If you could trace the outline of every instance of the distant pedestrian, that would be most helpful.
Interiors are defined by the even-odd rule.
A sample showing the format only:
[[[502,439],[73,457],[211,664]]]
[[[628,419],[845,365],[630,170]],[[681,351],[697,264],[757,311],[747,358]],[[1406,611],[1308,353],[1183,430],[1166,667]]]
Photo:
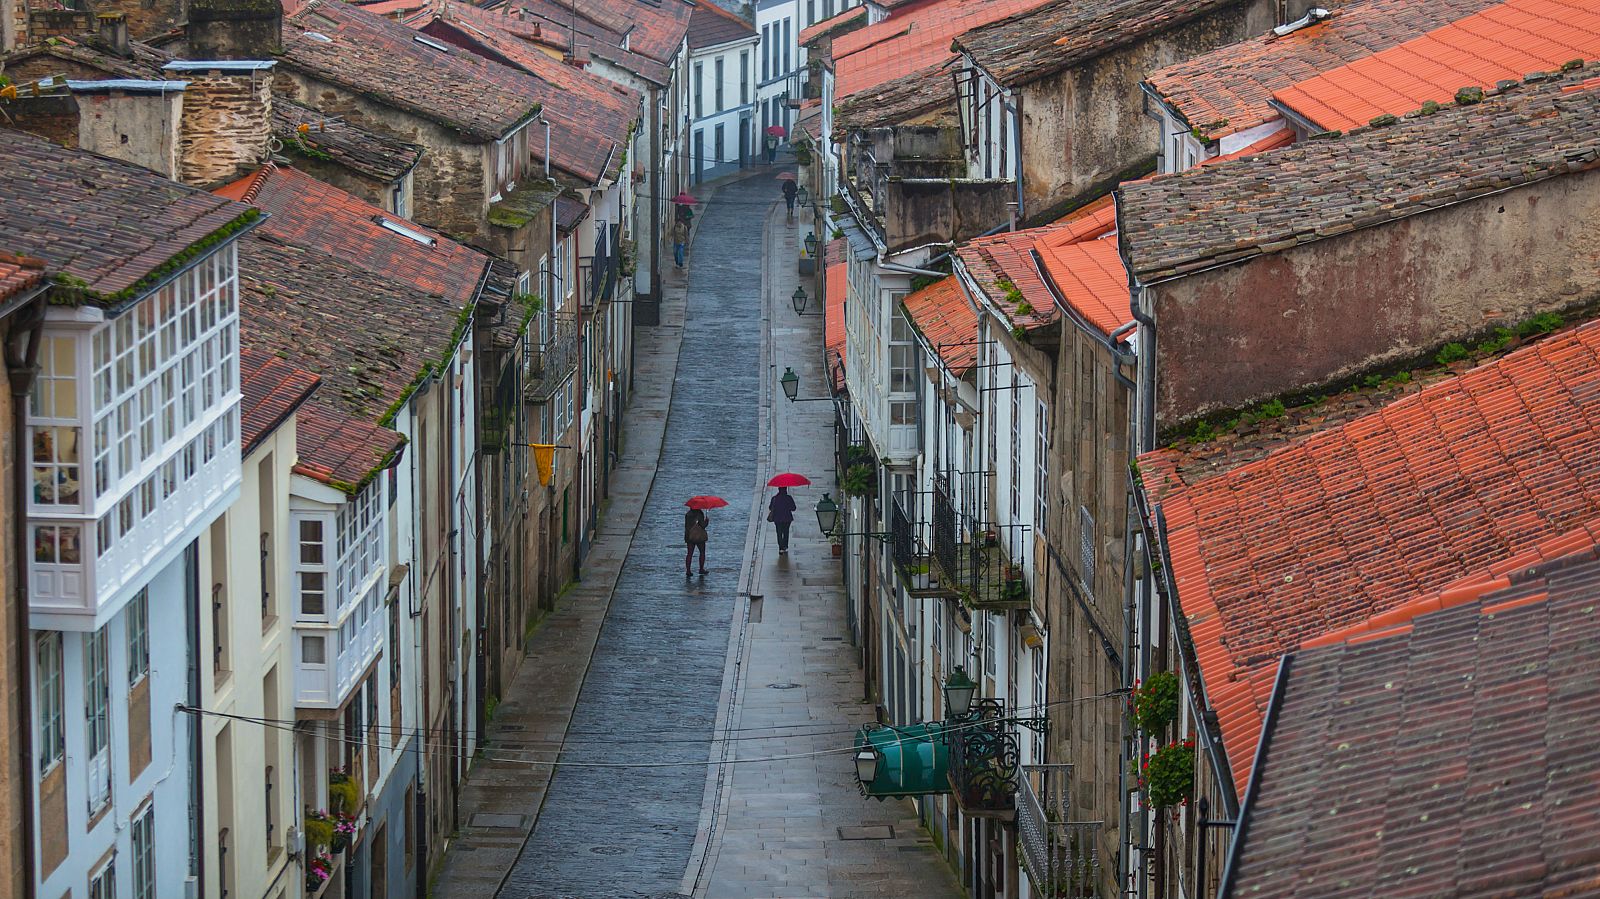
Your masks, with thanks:
[[[766,145],[767,161],[769,165],[775,164],[779,143],[778,138],[774,135],[769,134],[766,138]]]
[[[780,487],[769,503],[768,521],[775,524],[780,553],[787,554],[790,531],[797,505],[793,497],[787,493],[787,487]]]
[[[797,182],[785,179],[782,183],[782,191],[787,207],[788,212],[791,216],[794,212],[797,196]]]
[[[673,225],[672,234],[674,246],[674,255],[676,266],[681,269],[685,263],[685,255],[689,232],[688,222],[680,218]]]
[[[705,511],[698,509],[689,509],[685,516],[685,539],[687,550],[685,562],[686,576],[693,575],[691,564],[697,548],[700,554],[699,572],[702,576],[706,573],[705,562],[705,547],[708,540],[708,532],[709,518]]]

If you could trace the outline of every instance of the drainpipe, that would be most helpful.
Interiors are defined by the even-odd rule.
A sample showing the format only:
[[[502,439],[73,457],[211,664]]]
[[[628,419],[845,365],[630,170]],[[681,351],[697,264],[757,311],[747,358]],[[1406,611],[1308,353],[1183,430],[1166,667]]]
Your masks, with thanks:
[[[650,139],[652,170],[650,197],[651,218],[651,299],[658,303],[662,300],[661,280],[659,258],[662,245],[661,211],[663,186],[662,177],[662,160],[659,88],[653,87],[650,94]],[[656,323],[659,323],[659,311],[656,312]]]
[[[1016,167],[1015,185],[1016,195],[1015,207],[1017,219],[1025,219],[1024,184],[1024,168],[1022,160],[1022,149],[1023,145],[1021,125],[1023,97],[1020,93],[1015,97],[1015,107],[1007,107],[1012,113],[1012,120],[1014,140],[1014,149],[1013,160]]]
[[[192,843],[191,850],[191,870],[200,891],[206,889],[204,840],[200,832],[204,825],[204,787],[203,730],[201,717],[195,716],[190,718],[190,743],[192,768],[190,802]],[[186,590],[193,599],[186,603],[186,628],[189,653],[187,699],[190,707],[200,707],[201,701],[199,650],[200,616],[199,604],[208,600],[200,587],[198,544],[196,539],[184,552]]]
[[[17,748],[18,786],[35,782],[33,766],[32,687],[30,652],[29,586],[27,514],[28,466],[22,462],[26,438],[26,402],[38,371],[38,354],[44,318],[43,289],[33,297],[27,312],[17,318],[16,324],[28,328],[26,349],[17,347],[14,339],[7,341],[5,353],[12,398],[13,493],[14,561],[14,678],[21,726],[14,732]],[[21,899],[32,899],[36,895],[34,812],[25,807],[18,825],[23,859]],[[30,797],[26,801],[29,806],[34,803]]]

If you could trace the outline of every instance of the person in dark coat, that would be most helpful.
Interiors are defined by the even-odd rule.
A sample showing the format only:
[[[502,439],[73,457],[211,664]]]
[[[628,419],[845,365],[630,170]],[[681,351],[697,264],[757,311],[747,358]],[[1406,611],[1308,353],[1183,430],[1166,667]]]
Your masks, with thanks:
[[[787,493],[787,487],[779,487],[777,494],[770,500],[768,520],[775,524],[780,553],[787,554],[790,530],[797,506],[793,497]]]
[[[705,511],[698,509],[689,509],[685,516],[685,539],[687,550],[685,562],[686,576],[692,575],[691,563],[698,548],[700,556],[699,574],[706,574],[705,562],[705,547],[708,540],[708,532],[709,518]]]
[[[782,191],[787,207],[788,212],[792,214],[795,208],[797,193],[797,185],[795,181],[786,180],[782,182]]]

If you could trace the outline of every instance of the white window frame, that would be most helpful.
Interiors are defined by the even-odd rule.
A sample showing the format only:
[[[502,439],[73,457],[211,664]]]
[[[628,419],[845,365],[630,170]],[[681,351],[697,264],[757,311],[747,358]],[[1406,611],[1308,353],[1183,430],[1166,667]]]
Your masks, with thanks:
[[[105,627],[83,635],[82,645],[84,680],[84,721],[86,772],[88,788],[88,805],[91,817],[111,800],[111,730],[108,635]]]
[[[148,588],[141,588],[125,608],[124,617],[125,624],[128,684],[130,688],[136,685],[147,677],[150,669],[148,603]]]
[[[293,576],[294,613],[297,621],[327,621],[337,602],[335,582],[331,571],[330,558],[333,554],[330,536],[335,534],[333,516],[323,513],[295,513],[291,518],[291,532],[294,543]],[[304,605],[305,579],[307,575],[321,576],[321,612],[307,612]],[[320,537],[314,540],[307,540],[302,527],[307,524],[316,524],[320,530]],[[308,546],[314,544],[320,546],[320,560],[308,562],[304,554]]]
[[[35,752],[39,762],[38,770],[42,776],[65,758],[63,654],[63,634],[59,631],[39,632],[35,642],[35,697],[37,725]]]
[[[114,865],[115,857],[106,860],[105,864],[89,876],[87,899],[115,899],[115,870]]]
[[[132,899],[154,899],[157,895],[155,887],[156,881],[154,823],[153,798],[132,821],[130,838],[132,853]]]

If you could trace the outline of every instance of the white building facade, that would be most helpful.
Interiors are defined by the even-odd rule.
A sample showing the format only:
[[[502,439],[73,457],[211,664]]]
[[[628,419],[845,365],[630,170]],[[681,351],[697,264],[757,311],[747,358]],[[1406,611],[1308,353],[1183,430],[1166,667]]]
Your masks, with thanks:
[[[38,896],[180,896],[197,872],[194,721],[182,709],[198,700],[197,620],[200,592],[196,542],[238,496],[241,481],[238,367],[239,304],[235,245],[227,239],[142,295],[118,308],[52,306],[42,337],[40,375],[26,412],[32,463],[29,520],[35,747]]]
[[[729,174],[759,159],[761,143],[755,120],[759,42],[755,33],[735,40],[690,49],[690,151],[692,184]]]

